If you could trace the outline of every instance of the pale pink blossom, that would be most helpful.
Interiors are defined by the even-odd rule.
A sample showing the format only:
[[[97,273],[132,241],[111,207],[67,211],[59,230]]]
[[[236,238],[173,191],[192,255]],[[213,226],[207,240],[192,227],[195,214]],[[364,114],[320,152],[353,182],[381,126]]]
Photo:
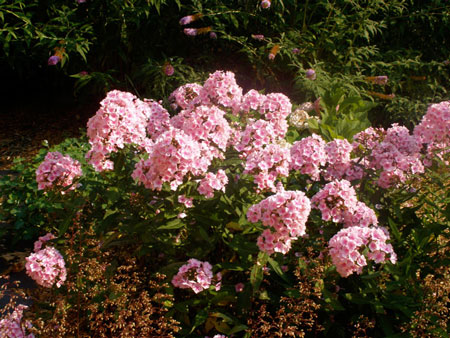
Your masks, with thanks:
[[[180,267],[178,273],[174,276],[172,280],[172,284],[176,287],[186,289],[192,289],[196,294],[206,289],[208,289],[211,284],[213,277],[212,268],[211,264],[207,262],[203,262],[193,258],[188,260],[188,263]]]
[[[382,263],[388,260],[392,263],[396,263],[396,255],[393,250],[392,245],[386,243],[389,239],[389,235],[386,229],[375,227],[363,227],[353,226],[341,230],[329,240],[329,253],[336,268],[338,273],[343,277],[347,277],[354,273],[361,274],[364,266],[367,266],[367,260],[372,260],[376,263]],[[367,253],[364,252],[366,248]]]
[[[58,288],[66,281],[66,271],[64,259],[57,249],[53,247],[47,247],[27,257],[25,266],[27,274],[41,286],[49,288],[56,284]]]
[[[16,306],[12,313],[0,320],[0,337],[9,338],[35,338],[34,334],[27,334],[26,331],[32,327],[31,323],[23,320],[23,311],[29,307],[21,304]]]
[[[70,186],[69,190],[73,190],[78,186],[73,184],[75,180],[82,175],[81,164],[69,156],[64,156],[58,152],[49,152],[36,171],[36,180],[38,184],[38,189],[41,190],[59,189]],[[64,190],[60,192],[64,195]]]
[[[277,194],[270,196],[259,203],[250,207],[247,213],[247,219],[253,223],[260,221],[266,228],[258,238],[257,243],[260,250],[270,254],[274,252],[280,252],[285,254],[291,249],[291,242],[306,234],[306,224],[311,208],[310,202],[303,192],[297,191],[279,191]]]

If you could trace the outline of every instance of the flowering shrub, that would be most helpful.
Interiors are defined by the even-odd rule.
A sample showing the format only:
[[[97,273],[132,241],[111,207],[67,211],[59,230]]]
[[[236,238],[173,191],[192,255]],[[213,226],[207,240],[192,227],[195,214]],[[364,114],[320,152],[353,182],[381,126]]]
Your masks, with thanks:
[[[367,128],[350,139],[332,138],[320,128],[299,132],[287,123],[293,108],[290,100],[282,93],[261,94],[253,89],[244,94],[231,72],[216,71],[202,84],[186,84],[169,95],[169,110],[160,102],[139,99],[130,93],[115,91],[108,93],[96,115],[88,121],[89,151],[78,189],[66,193],[50,195],[61,200],[63,221],[56,223],[60,237],[66,233],[66,247],[60,249],[75,255],[74,242],[67,231],[72,223],[90,225],[99,239],[95,245],[99,259],[113,246],[133,262],[138,258],[137,270],[147,266],[152,273],[162,273],[171,284],[163,287],[174,299],[163,303],[162,312],[181,325],[180,336],[211,336],[218,332],[227,336],[249,336],[264,331],[266,326],[255,327],[255,318],[281,317],[287,308],[306,313],[317,312],[310,320],[294,318],[288,314],[277,325],[288,331],[287,318],[294,323],[298,333],[302,332],[301,323],[306,321],[319,330],[336,325],[329,318],[329,313],[345,323],[347,310],[358,316],[361,309],[384,323],[387,315],[393,315],[392,326],[407,321],[411,314],[391,298],[399,297],[404,303],[415,304],[418,296],[408,288],[419,269],[425,269],[420,260],[423,252],[434,252],[446,236],[440,219],[447,217],[441,210],[438,219],[425,219],[421,224],[415,210],[405,204],[434,168],[423,165],[424,160],[432,160],[437,169],[441,165],[439,156],[432,158],[420,130],[412,134],[404,127],[394,125],[386,129]],[[73,289],[74,276],[84,270],[70,258],[70,269],[66,271],[64,259],[54,247],[44,245],[54,238],[48,234],[39,238],[26,264],[27,273],[40,285],[59,295]],[[111,304],[115,297],[124,297],[124,302],[134,298],[121,286],[119,295],[96,279],[84,275],[76,290],[94,290],[84,301],[96,304],[94,314],[103,304]],[[101,275],[115,274],[115,264],[97,266]],[[300,280],[310,297],[302,311],[302,289],[294,281]],[[342,110],[349,109],[351,100],[342,99]],[[314,104],[304,104],[301,109],[312,112]],[[120,312],[128,328],[130,316]],[[305,265],[318,273],[312,279]],[[438,266],[443,261],[431,255],[436,260],[429,264]],[[436,138],[440,142],[448,142],[445,137]],[[375,328],[384,332],[381,323]],[[84,250],[81,239],[78,250]]]

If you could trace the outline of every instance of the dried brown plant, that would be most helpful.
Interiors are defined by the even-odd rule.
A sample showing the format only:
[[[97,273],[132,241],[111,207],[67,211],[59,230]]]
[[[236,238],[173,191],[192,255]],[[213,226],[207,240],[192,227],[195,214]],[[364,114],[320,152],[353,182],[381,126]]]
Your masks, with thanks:
[[[411,337],[437,338],[438,337],[448,337],[450,332],[450,327],[448,323],[450,316],[450,267],[446,266],[439,269],[433,274],[428,274],[423,280],[423,287],[425,294],[421,308],[414,313],[412,320],[401,327],[402,331],[409,333]]]
[[[68,278],[62,290],[40,290],[35,297],[35,312],[33,316],[34,331],[40,337],[125,337],[172,337],[179,329],[178,322],[166,316],[168,309],[166,305],[173,301],[173,297],[165,293],[164,289],[168,285],[164,282],[165,276],[160,274],[153,277],[143,264],[130,254],[133,248],[127,248],[103,250],[100,241],[95,238],[93,231],[81,230],[77,228],[67,239],[68,247],[65,252],[68,271]]]
[[[305,337],[306,333],[311,333],[314,335],[320,332],[324,329],[319,322],[320,299],[322,295],[321,288],[326,267],[322,260],[315,258],[308,261],[307,267],[303,269],[297,268],[295,272],[298,283],[295,288],[298,291],[299,297],[282,297],[278,309],[270,309],[270,305],[268,304],[255,301],[255,306],[249,315],[247,324],[251,333],[251,337],[259,338],[268,337]]]

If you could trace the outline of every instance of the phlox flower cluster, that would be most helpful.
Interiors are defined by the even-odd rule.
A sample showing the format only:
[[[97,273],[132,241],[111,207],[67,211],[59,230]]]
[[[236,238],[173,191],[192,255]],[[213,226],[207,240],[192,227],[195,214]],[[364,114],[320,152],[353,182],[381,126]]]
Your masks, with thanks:
[[[22,324],[23,311],[29,307],[23,304],[16,306],[12,313],[5,318],[0,321],[0,337],[9,338],[35,338],[34,334],[27,334],[26,331],[32,327],[31,323],[27,321]]]
[[[172,190],[176,190],[178,186],[182,183],[185,176],[189,173],[196,175],[206,172],[209,162],[201,158],[201,149],[199,143],[179,129],[171,128],[158,137],[153,146],[149,148],[149,158],[138,162],[131,176],[148,189],[160,191],[164,182],[169,182]]]
[[[435,154],[440,157],[444,154],[449,152],[450,140],[450,101],[444,101],[437,104],[430,105],[427,112],[418,125],[414,128],[414,136],[422,143],[427,144],[427,158],[425,162],[428,166],[432,164],[430,160],[433,156]]]
[[[171,123],[174,127],[182,130],[196,141],[200,141],[205,142],[208,146],[212,145],[219,148],[225,152],[231,132],[231,129],[226,119],[224,118],[225,112],[215,106],[208,106],[202,105],[190,110],[183,110],[171,119]]]
[[[281,189],[277,194],[270,196],[259,203],[250,207],[247,213],[247,219],[253,223],[260,221],[266,228],[258,238],[257,243],[260,250],[270,254],[274,252],[280,252],[285,254],[291,249],[291,242],[301,236],[304,236],[306,232],[306,224],[311,208],[310,202],[303,192],[299,191],[285,191]]]
[[[358,133],[353,136],[353,144],[352,142],[353,152],[358,156],[363,156],[369,151],[374,148],[377,144],[383,140],[387,132],[382,128],[377,128],[369,127],[364,130]]]
[[[64,259],[58,250],[53,247],[47,247],[32,254],[26,258],[26,273],[38,284],[44,287],[51,288],[55,283],[58,288],[63,284],[66,279],[66,271]]]
[[[81,176],[82,172],[80,163],[69,156],[64,156],[58,152],[49,152],[36,171],[36,182],[37,180],[39,190],[46,189],[59,188],[71,186],[68,190],[74,190],[77,186],[72,185],[75,179]]]
[[[407,128],[394,124],[391,128],[387,129],[384,139],[378,144],[374,148],[371,153],[371,158],[370,167],[381,171],[377,183],[381,188],[388,188],[396,185],[401,182],[405,182],[409,174],[424,173],[424,168],[420,158],[420,144],[414,136],[410,135]]]
[[[242,98],[241,104],[240,108],[243,113],[247,113],[251,110],[257,111],[263,104],[265,100],[265,95],[264,95],[253,89],[250,89]]]
[[[266,95],[265,94],[265,98],[260,107],[259,110],[264,116],[265,120],[269,121],[273,125],[276,136],[283,138],[287,131],[288,125],[286,119],[292,111],[292,105],[288,97],[283,94],[279,93],[271,93]]]
[[[275,143],[265,146],[264,148],[258,149],[250,153],[246,160],[244,171],[245,174],[250,174],[254,175],[254,182],[258,185],[258,189],[263,190],[270,190],[274,192],[276,191],[274,183],[278,176],[287,177],[289,174],[290,152],[289,147],[283,146]]]
[[[366,227],[352,226],[341,230],[329,240],[329,253],[333,263],[336,267],[339,274],[343,277],[347,277],[354,273],[361,274],[363,267],[367,265],[367,260],[372,260],[376,263],[383,263],[389,259],[392,263],[396,262],[396,255],[391,244],[385,243],[390,239],[389,235],[385,229],[378,227]],[[367,250],[366,254],[363,253]]]
[[[192,208],[193,206],[193,198],[189,198],[184,195],[180,195],[179,197],[178,195],[178,202],[182,204],[187,208]]]
[[[348,227],[353,226],[358,226],[367,227],[371,225],[378,226],[378,220],[376,215],[373,209],[369,208],[365,203],[358,201],[355,206],[354,209],[344,214],[344,226]]]
[[[108,158],[109,154],[123,148],[125,144],[134,144],[144,146],[147,140],[146,131],[147,122],[151,112],[149,104],[140,100],[131,93],[115,90],[108,92],[107,97],[100,102],[101,107],[92,118],[90,118],[87,124],[87,135],[92,148],[85,156],[97,171],[109,170],[113,168],[113,163]]]
[[[327,154],[327,166],[326,170],[324,174],[325,179],[330,181],[334,179],[340,179],[344,177],[348,169],[352,166],[352,162],[350,158],[351,153],[353,149],[352,145],[345,139],[335,139],[327,143],[325,147],[325,150]]]
[[[314,134],[311,136],[307,137],[295,142],[291,148],[291,169],[298,170],[303,174],[309,175],[312,179],[316,181],[320,180],[321,166],[325,165],[327,161],[327,154],[325,150],[326,142],[318,135]]]
[[[188,260],[188,263],[180,267],[178,273],[174,276],[172,280],[172,284],[176,287],[186,289],[192,289],[196,294],[206,289],[208,289],[212,282],[213,277],[212,268],[211,264],[207,262],[203,262],[193,258]]]
[[[192,83],[181,86],[174,91],[169,97],[169,101],[172,102],[174,108],[189,109],[193,108],[197,105],[201,104],[203,100],[201,95],[205,95],[206,93],[202,91],[202,86],[196,83]]]
[[[53,234],[49,233],[48,233],[44,236],[39,237],[37,241],[34,244],[34,252],[35,252],[39,251],[42,247],[43,244],[50,240],[55,239],[55,237]]]
[[[200,182],[198,188],[198,192],[203,195],[207,198],[214,198],[214,190],[219,191],[225,192],[225,188],[228,183],[228,178],[225,172],[221,169],[219,169],[216,174],[209,172],[206,175]]]
[[[355,190],[347,180],[335,180],[329,183],[328,183],[317,193],[313,196],[311,200],[313,208],[319,209],[321,211],[322,219],[325,221],[331,221],[337,223],[343,223],[347,227],[356,225],[361,226],[377,225],[378,223],[375,212],[362,202],[358,202]]]
[[[238,86],[236,82],[234,73],[230,72],[217,71],[212,74],[210,74],[209,78],[204,83],[201,96],[206,97],[210,100],[212,104],[218,104],[224,106],[222,107],[230,108],[236,113],[239,111],[242,97],[242,88]],[[205,100],[202,101],[206,104]]]
[[[262,119],[256,120],[250,119],[245,129],[241,134],[241,138],[239,143],[235,147],[236,150],[242,153],[245,158],[249,153],[258,149],[262,149],[265,145],[276,142],[276,136],[275,130],[272,124],[267,121]]]
[[[149,136],[154,142],[159,136],[170,128],[170,116],[166,109],[162,107],[160,103],[152,100],[144,99],[144,101],[148,106],[148,110],[147,114],[148,118],[147,123],[146,130]],[[146,144],[145,139],[143,142],[144,146]]]

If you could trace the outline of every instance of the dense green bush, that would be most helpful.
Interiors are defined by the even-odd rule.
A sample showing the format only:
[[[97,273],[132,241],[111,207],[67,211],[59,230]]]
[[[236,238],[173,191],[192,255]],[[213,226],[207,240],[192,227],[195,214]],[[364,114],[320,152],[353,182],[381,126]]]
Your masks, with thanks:
[[[75,86],[77,90],[88,84],[89,92],[95,90],[103,94],[112,88],[122,88],[143,96],[149,96],[161,99],[180,84],[205,79],[204,73],[197,75],[200,70],[230,69],[239,73],[244,87],[286,92],[298,102],[320,94],[304,84],[305,72],[308,68],[315,68],[319,76],[342,79],[348,86],[356,87],[360,95],[370,97],[380,102],[378,110],[370,116],[373,122],[387,126],[394,122],[400,122],[410,127],[419,120],[424,108],[423,102],[434,102],[448,98],[449,51],[445,43],[450,34],[448,26],[450,7],[445,1],[437,0],[424,3],[417,1],[342,1],[320,0],[304,2],[273,0],[269,8],[263,10],[258,1],[164,1],[136,0],[126,2],[120,1],[87,1],[79,4],[74,0],[42,2],[38,1],[26,2],[18,0],[11,2],[2,1],[0,5],[2,27],[0,39],[4,52],[1,62],[14,68],[18,74],[28,77],[46,64],[50,55],[59,55],[61,71],[77,79]],[[365,81],[367,76],[388,75],[388,85],[374,85]],[[163,72],[168,63],[174,65],[175,71],[171,78]],[[184,28],[199,29],[197,36],[188,36],[182,32]],[[183,26],[178,23],[183,16],[193,16],[192,22]],[[274,60],[267,58],[273,48]]]
[[[234,337],[266,337],[295,335],[344,337],[364,333],[373,337],[406,337],[418,334],[445,337],[449,328],[440,318],[446,309],[445,294],[433,308],[424,308],[422,304],[447,275],[450,214],[448,206],[450,201],[448,163],[438,158],[422,173],[410,176],[387,189],[380,184],[381,169],[373,170],[366,166],[366,176],[350,180],[358,200],[371,209],[378,218],[378,225],[390,230],[390,241],[399,259],[380,265],[368,260],[360,274],[343,275],[330,256],[330,240],[343,230],[338,221],[327,220],[317,207],[312,209],[306,224],[306,235],[292,241],[287,252],[265,252],[257,240],[268,226],[251,219],[250,209],[265,199],[283,193],[283,189],[304,193],[305,199],[313,199],[331,180],[326,175],[315,178],[291,168],[288,176],[279,176],[276,190],[258,187],[257,173],[244,173],[246,154],[231,146],[223,150],[223,159],[216,157],[202,174],[187,173],[175,188],[167,182],[157,189],[157,179],[147,182],[135,172],[141,164],[153,168],[176,155],[191,156],[193,147],[186,154],[182,147],[177,154],[167,153],[169,146],[181,146],[181,139],[173,138],[170,143],[163,143],[171,128],[145,145],[132,142],[116,148],[98,163],[92,152],[88,157],[100,172],[95,172],[86,162],[84,154],[89,148],[86,139],[70,139],[53,149],[70,155],[81,163],[83,176],[68,185],[38,191],[34,178],[36,165],[15,167],[23,173],[15,179],[2,178],[2,192],[6,192],[1,208],[3,219],[13,221],[15,238],[27,238],[50,231],[59,236],[53,242],[64,253],[67,264],[68,281],[61,288],[38,292],[34,309],[27,314],[44,337],[56,322],[62,322],[60,336],[78,330],[84,334],[114,330],[128,330],[139,313],[139,330],[155,330],[152,323],[160,322],[161,328],[182,337],[201,337],[218,333]],[[321,88],[322,101],[317,107],[318,120],[312,117],[309,128],[300,130],[291,125],[284,140],[275,140],[280,150],[288,143],[295,145],[314,131],[330,142],[345,142],[367,126],[367,112],[373,104],[339,87],[339,82],[333,86]],[[135,96],[114,91],[103,101],[95,119],[89,122],[88,133],[92,149],[99,149],[95,136],[104,135],[106,142],[114,142],[114,132],[134,134],[138,129],[125,130],[117,126],[106,132],[102,121],[124,121],[127,115],[140,116],[143,107]],[[239,116],[215,99],[234,97],[231,93],[215,90],[202,97],[210,114],[197,128],[209,127],[216,106],[220,106],[228,124],[245,128],[257,118],[261,121],[276,121],[292,107],[287,100],[270,114],[251,109],[247,112],[243,102]],[[180,268],[192,258],[211,263],[211,275],[207,286],[195,292],[179,288],[173,280]],[[203,176],[224,171],[229,181],[225,189],[206,197],[201,191]],[[153,101],[147,101],[152,108],[150,130],[165,120],[157,111],[163,108]],[[195,116],[193,107],[174,111],[173,129],[181,115],[186,121]],[[394,137],[410,139],[408,130],[393,125]],[[374,148],[355,147],[353,156],[370,156]],[[172,137],[195,134],[194,127],[176,130]],[[143,311],[146,301],[161,315],[157,318]],[[114,170],[99,170],[105,159],[112,160]],[[284,96],[268,94],[260,100],[282,100]],[[119,316],[122,324],[118,326],[107,323],[115,316]],[[208,78],[210,86],[211,80],[226,74],[218,72]],[[195,96],[188,89],[186,99],[195,100]],[[192,208],[182,198],[192,198]],[[354,165],[358,166],[367,161],[361,158]],[[369,246],[361,252],[368,256]],[[372,223],[371,229],[382,229]],[[43,159],[43,151],[35,161]],[[122,117],[116,120],[115,111]]]

